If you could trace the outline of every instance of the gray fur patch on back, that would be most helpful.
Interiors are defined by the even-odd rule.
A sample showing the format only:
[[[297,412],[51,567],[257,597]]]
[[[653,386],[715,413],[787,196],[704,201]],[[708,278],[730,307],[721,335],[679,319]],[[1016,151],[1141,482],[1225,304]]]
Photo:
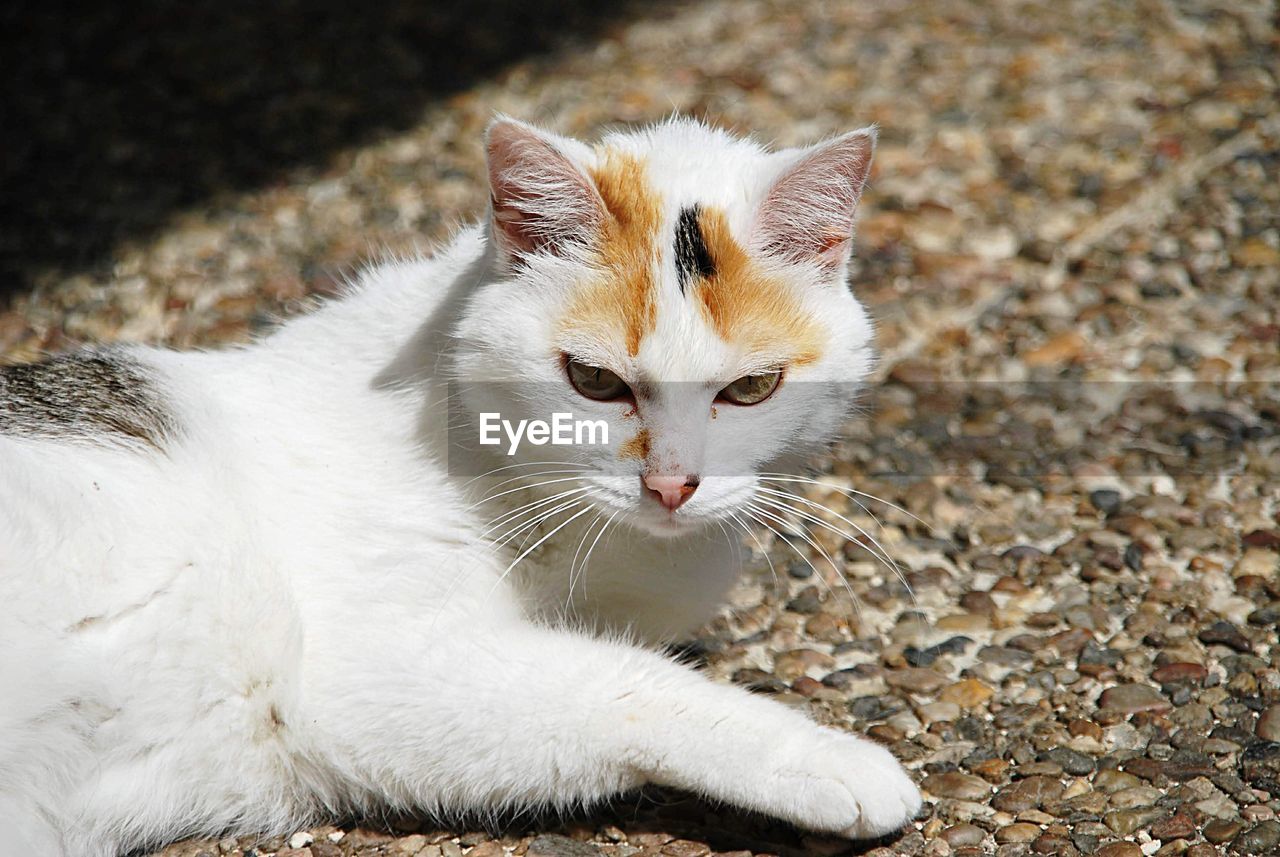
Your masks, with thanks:
[[[158,448],[177,431],[175,422],[166,409],[148,368],[124,353],[104,350],[61,355],[40,363],[0,367],[0,434],[61,440],[139,443]]]

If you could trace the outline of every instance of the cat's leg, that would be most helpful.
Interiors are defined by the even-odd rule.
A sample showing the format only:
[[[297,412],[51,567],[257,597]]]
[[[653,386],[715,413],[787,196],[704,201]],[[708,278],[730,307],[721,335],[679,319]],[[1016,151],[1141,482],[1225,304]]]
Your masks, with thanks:
[[[913,817],[921,804],[918,791],[898,762],[884,748],[863,739],[818,726],[799,713],[735,687],[719,685],[656,654],[625,644],[524,625],[515,628],[479,629],[433,644],[425,656],[384,665],[357,687],[345,687],[318,721],[338,752],[338,768],[374,796],[436,810],[478,810],[589,803],[649,782],[684,788],[727,803],[779,817],[809,829],[862,837],[893,831]]]

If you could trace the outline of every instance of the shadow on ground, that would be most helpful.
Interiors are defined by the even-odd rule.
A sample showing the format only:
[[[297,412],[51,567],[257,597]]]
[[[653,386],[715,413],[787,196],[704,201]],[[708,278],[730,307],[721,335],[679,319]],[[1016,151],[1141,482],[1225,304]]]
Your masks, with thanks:
[[[6,86],[0,116],[0,301],[48,268],[68,273],[98,264],[121,239],[147,234],[175,210],[217,194],[267,184],[293,166],[321,162],[336,150],[414,124],[426,102],[453,93],[515,61],[554,48],[570,36],[595,36],[637,8],[634,0],[477,0],[442,2],[349,3],[344,0],[284,0],[277,2],[184,3],[177,0],[143,0],[127,4],[98,4],[72,16],[63,4],[9,4],[0,10],[0,29],[8,34]]]
[[[558,857],[598,857],[603,852],[581,839],[612,827],[625,831],[628,841],[656,850],[675,838],[685,840],[690,855],[725,854],[745,851],[791,857],[859,857],[879,847],[893,844],[900,836],[854,841],[836,837],[810,834],[774,819],[724,806],[715,806],[693,795],[670,789],[650,786],[590,812],[575,813],[566,817],[550,815],[446,824],[427,818],[372,819],[347,819],[341,827],[366,846],[383,837],[400,837],[421,832],[430,841],[457,836],[460,831],[483,830],[487,837],[526,839],[550,836],[572,838],[580,843],[550,842],[529,850]],[[664,854],[684,853],[679,845],[662,849]]]

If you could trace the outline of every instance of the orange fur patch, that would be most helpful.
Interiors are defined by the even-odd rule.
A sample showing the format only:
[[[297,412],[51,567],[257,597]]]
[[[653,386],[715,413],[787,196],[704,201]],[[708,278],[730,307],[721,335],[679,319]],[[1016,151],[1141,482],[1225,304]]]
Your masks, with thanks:
[[[784,356],[790,365],[801,365],[815,361],[821,355],[824,332],[817,319],[805,309],[783,283],[761,271],[745,250],[732,236],[724,212],[717,209],[704,207],[700,219],[703,240],[714,262],[715,274],[698,282],[697,293],[704,315],[720,337],[727,341],[741,344],[750,351],[777,353]]]
[[[580,292],[562,323],[568,328],[621,326],[628,353],[633,356],[638,353],[641,340],[653,329],[656,319],[656,302],[654,274],[661,217],[660,201],[649,183],[643,162],[631,155],[615,151],[604,151],[599,165],[591,175],[608,213],[599,245],[605,276]]]
[[[643,461],[648,457],[650,450],[650,438],[648,429],[642,428],[636,435],[622,444],[619,450],[618,457],[622,459],[635,459]]]

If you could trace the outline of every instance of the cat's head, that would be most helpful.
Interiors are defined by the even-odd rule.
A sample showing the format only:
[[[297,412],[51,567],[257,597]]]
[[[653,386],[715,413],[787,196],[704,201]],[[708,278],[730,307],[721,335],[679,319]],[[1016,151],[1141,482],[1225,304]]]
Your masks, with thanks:
[[[593,147],[504,117],[491,124],[486,142],[492,202],[488,231],[491,270],[473,292],[460,321],[454,366],[476,431],[480,414],[497,414],[511,426],[557,413],[608,425],[608,444],[581,431],[569,445],[524,442],[495,444],[489,464],[544,484],[541,494],[565,494],[566,515],[594,504],[595,510],[658,534],[675,535],[742,511],[759,487],[758,476],[778,468],[778,461],[813,451],[836,434],[872,361],[871,324],[845,282],[856,206],[868,174],[876,134],[862,129],[807,148],[774,152],[684,118],[638,132],[612,134]]]

